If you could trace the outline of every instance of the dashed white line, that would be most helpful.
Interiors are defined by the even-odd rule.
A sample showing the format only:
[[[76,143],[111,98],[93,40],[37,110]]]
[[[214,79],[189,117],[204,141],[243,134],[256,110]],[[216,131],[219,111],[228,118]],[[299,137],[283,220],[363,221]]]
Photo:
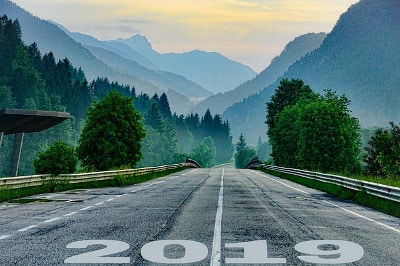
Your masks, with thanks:
[[[54,217],[56,218],[49,219],[44,221],[44,223],[51,223],[52,222],[60,219],[60,217]]]
[[[71,216],[76,214],[79,212],[73,212],[63,215],[65,217]]]
[[[100,206],[106,202],[110,202],[118,198],[129,195],[127,193],[123,193],[125,194],[115,196],[115,198],[111,198],[107,199],[104,203],[104,201],[94,204],[94,206],[88,206],[80,209],[80,211],[85,211],[92,208],[96,206]],[[171,180],[177,177],[177,175],[166,180],[159,181],[140,188],[136,190],[132,191],[132,193],[140,191],[147,187],[162,183],[166,181]],[[25,232],[38,226],[36,223],[35,225],[31,225],[17,230],[17,232]],[[62,217],[56,217],[43,221],[43,223],[50,223],[58,220],[62,218]],[[8,238],[12,236],[13,235],[0,235],[0,240],[3,240]],[[78,213],[77,211],[66,214],[62,216],[67,217],[72,216]],[[196,170],[196,169],[190,172],[188,173],[190,173]]]
[[[17,230],[19,232],[24,232],[34,228],[38,226],[39,225],[31,225],[29,226],[28,226],[24,228]]]
[[[321,200],[324,202],[331,205],[336,207],[340,209],[356,216],[360,218],[362,218],[369,221],[381,226],[385,227],[385,228],[389,229],[398,233],[400,233],[400,229],[398,229],[372,219],[360,214],[345,208],[338,205],[325,200]]]
[[[215,223],[212,250],[210,266],[216,266],[221,265],[221,243],[222,221],[223,199],[223,186],[224,172],[224,168],[223,168],[221,177],[220,192],[219,190],[218,204]]]

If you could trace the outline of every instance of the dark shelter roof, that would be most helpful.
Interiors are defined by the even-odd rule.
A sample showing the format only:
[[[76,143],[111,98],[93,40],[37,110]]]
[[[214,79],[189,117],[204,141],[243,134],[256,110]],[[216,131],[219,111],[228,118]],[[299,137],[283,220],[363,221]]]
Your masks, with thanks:
[[[52,127],[62,122],[70,117],[70,113],[64,112],[45,111],[35,110],[11,109],[4,109],[0,111],[0,132],[4,132],[4,136],[5,135],[20,133],[25,133],[38,132]]]

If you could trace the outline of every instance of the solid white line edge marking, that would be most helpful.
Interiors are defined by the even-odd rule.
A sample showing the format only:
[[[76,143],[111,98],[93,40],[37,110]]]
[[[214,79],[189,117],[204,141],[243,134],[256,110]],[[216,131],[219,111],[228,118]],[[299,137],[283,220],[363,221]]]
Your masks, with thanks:
[[[321,200],[324,202],[331,205],[336,207],[344,211],[354,215],[360,218],[362,218],[369,221],[381,226],[385,227],[385,228],[389,229],[398,233],[400,233],[400,229],[398,229],[372,219],[360,214],[345,208],[338,205],[325,200]]]
[[[310,195],[311,194],[307,192],[302,190],[289,185],[283,182],[279,181],[264,174],[262,174],[258,172],[254,171],[255,173],[259,175],[267,178],[283,185],[288,187],[292,189],[300,192],[306,194]]]
[[[342,210],[349,213],[354,215],[360,218],[362,218],[369,221],[381,226],[382,226],[395,232],[400,233],[400,229],[395,228],[385,224],[372,219],[362,215],[350,210],[333,203],[329,202],[325,200],[321,200],[324,202],[331,205],[341,209]],[[279,181],[275,179],[255,171],[255,173],[261,176],[266,177],[281,184],[291,188],[297,191],[299,191],[306,194],[311,194],[300,189],[298,189],[289,185]]]

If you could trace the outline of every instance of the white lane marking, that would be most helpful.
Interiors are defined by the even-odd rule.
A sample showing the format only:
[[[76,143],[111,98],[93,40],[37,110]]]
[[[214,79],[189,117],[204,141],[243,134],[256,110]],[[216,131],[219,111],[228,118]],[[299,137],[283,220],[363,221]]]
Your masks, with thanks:
[[[385,227],[385,228],[389,229],[398,233],[400,233],[400,229],[398,229],[372,219],[360,214],[345,208],[338,205],[325,200],[321,200],[324,202],[331,205],[336,207],[344,211],[354,215],[360,218],[362,218],[369,221],[381,226]]]
[[[223,167],[221,178],[220,190],[219,194],[217,211],[216,215],[216,219],[215,223],[212,250],[210,266],[216,266],[221,265],[221,241],[222,221],[223,199],[223,185],[224,173],[224,169]]]
[[[183,176],[187,174],[189,174],[198,170],[196,169],[193,170],[186,173],[181,174],[181,176]]]
[[[6,239],[12,236],[10,235],[1,235],[0,238],[0,240]]]
[[[96,203],[95,206],[99,206],[105,203],[103,202],[98,202],[100,203]]]
[[[89,206],[85,207],[81,209],[80,210],[80,211],[84,211],[94,207],[95,206]]]
[[[139,189],[131,191],[131,193],[135,193],[143,190],[143,188],[139,188]]]
[[[19,232],[24,232],[29,230],[38,226],[39,225],[31,225],[29,226],[28,226],[24,228],[17,230]]]
[[[71,216],[76,214],[79,212],[73,212],[63,215],[65,217]]]
[[[60,219],[60,217],[54,217],[56,218],[49,219],[43,222],[45,223],[49,223]]]
[[[307,192],[302,190],[289,185],[285,183],[275,179],[263,174],[259,173],[256,171],[254,171],[255,173],[259,175],[267,178],[271,180],[281,184],[292,189],[300,192],[306,194],[310,195],[311,194]]]
[[[110,198],[106,200],[106,202],[110,202],[116,199],[114,198]]]

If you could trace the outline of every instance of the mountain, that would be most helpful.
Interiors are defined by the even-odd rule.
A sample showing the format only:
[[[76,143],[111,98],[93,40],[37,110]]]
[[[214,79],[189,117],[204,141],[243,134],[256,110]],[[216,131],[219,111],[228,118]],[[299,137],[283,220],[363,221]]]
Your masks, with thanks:
[[[91,53],[114,69],[122,73],[134,76],[147,81],[156,86],[164,91],[168,91],[171,89],[189,98],[205,97],[211,95],[212,93],[195,83],[186,79],[182,76],[164,71],[160,71],[150,70],[131,60],[125,58],[108,50],[98,47],[85,45],[84,47],[88,49]]]
[[[137,52],[149,59],[162,70],[174,73],[183,76],[188,79],[215,93],[225,92],[250,79],[256,77],[256,72],[249,67],[235,61],[229,59],[221,54],[214,52],[207,52],[198,50],[182,53],[168,53],[162,54],[155,51],[146,37],[138,34],[127,39],[117,39],[111,42],[122,43],[127,45]]]
[[[93,47],[85,46],[81,43],[75,40],[65,32],[65,28],[59,25],[54,24],[36,17],[9,1],[5,0],[0,0],[0,15],[6,14],[10,19],[18,20],[21,26],[22,34],[22,39],[26,45],[36,42],[42,54],[52,51],[57,60],[67,57],[76,68],[82,68],[89,82],[98,77],[106,77],[110,80],[114,80],[129,85],[134,86],[138,93],[142,92],[150,94],[166,92],[173,112],[182,113],[187,113],[191,102],[191,97],[206,97],[212,94],[199,85],[180,76],[171,73],[149,70],[126,58],[122,61],[125,66],[134,66],[137,71],[136,73],[126,71],[123,67],[116,68],[109,62],[115,62],[122,57],[117,57],[111,58],[117,54],[107,51],[106,57],[105,49],[119,53],[123,46],[126,48],[127,57],[137,56],[143,58],[142,65],[146,59],[149,65],[153,64],[143,56],[135,53],[128,46],[119,44],[117,49],[114,42],[107,45],[107,43],[101,44],[104,51],[97,50],[98,54],[95,57]],[[100,42],[93,37],[81,35],[81,39],[85,38],[87,42],[98,45]],[[102,54],[105,58],[99,59],[99,54]],[[107,65],[105,57],[109,60]],[[147,75],[140,76],[143,72]]]
[[[209,108],[217,113],[222,113],[230,106],[253,94],[255,94],[272,83],[288,69],[288,67],[305,55],[319,47],[326,36],[325,33],[311,33],[302,35],[296,38],[287,44],[281,54],[272,60],[270,65],[253,79],[246,82],[237,87],[233,90],[223,93],[216,94],[209,97],[198,104],[193,108],[194,112],[204,113],[207,108]]]
[[[400,2],[396,0],[362,0],[358,3],[353,5],[341,16],[333,29],[324,40],[320,47],[292,65],[285,74],[274,83],[255,95],[227,109],[223,115],[223,119],[229,119],[235,136],[241,132],[245,134],[254,143],[259,136],[265,136],[266,130],[265,120],[266,112],[266,103],[273,94],[282,78],[300,78],[316,92],[321,92],[326,89],[334,90],[339,94],[345,94],[351,101],[350,107],[354,116],[358,117],[363,127],[386,126],[389,121],[399,122],[400,106],[400,45]]]

